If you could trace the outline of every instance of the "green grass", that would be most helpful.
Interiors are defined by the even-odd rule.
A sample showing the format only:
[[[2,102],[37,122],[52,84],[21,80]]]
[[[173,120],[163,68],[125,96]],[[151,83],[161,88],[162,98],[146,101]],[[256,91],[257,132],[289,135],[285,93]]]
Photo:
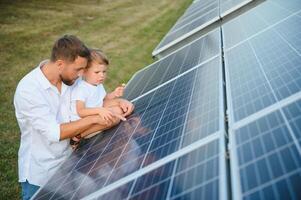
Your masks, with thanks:
[[[105,84],[108,91],[120,83],[128,81],[137,70],[153,62],[151,52],[191,2],[191,0],[117,0],[61,1],[16,1],[9,0],[0,2],[0,53],[0,131],[1,135],[0,146],[0,199],[20,199],[20,188],[17,180],[17,153],[19,146],[19,129],[14,116],[14,110],[12,102],[15,89],[18,82],[22,77],[36,66],[43,59],[49,58],[50,50],[55,39],[64,34],[75,34],[89,46],[103,49],[108,55],[111,61],[108,78]]]

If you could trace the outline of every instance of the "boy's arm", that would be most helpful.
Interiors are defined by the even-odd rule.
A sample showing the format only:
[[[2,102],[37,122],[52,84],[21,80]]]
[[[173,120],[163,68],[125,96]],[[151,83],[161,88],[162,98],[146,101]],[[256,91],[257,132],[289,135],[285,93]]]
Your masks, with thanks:
[[[109,93],[108,92],[104,98],[104,100],[109,100],[117,98],[113,92]]]
[[[89,116],[96,115],[98,115],[101,111],[101,109],[96,107],[94,108],[86,108],[85,103],[83,101],[77,100],[76,103],[76,110],[78,115],[82,118]]]
[[[114,117],[116,117],[124,121],[126,120],[123,116],[118,114],[119,113],[114,113],[111,111],[107,109],[102,107],[88,108],[85,107],[85,103],[81,101],[77,100],[76,103],[76,108],[78,115],[82,118],[95,115],[99,115],[101,118],[105,120],[109,123],[109,121],[113,120]]]

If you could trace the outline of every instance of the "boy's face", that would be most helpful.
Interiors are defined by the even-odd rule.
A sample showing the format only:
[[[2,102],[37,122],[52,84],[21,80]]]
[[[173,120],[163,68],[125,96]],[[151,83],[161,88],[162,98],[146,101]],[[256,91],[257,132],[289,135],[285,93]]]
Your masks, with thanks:
[[[94,85],[103,84],[106,78],[107,66],[108,65],[95,63],[93,62],[91,66],[87,69],[85,70],[84,74],[85,80],[89,83]]]

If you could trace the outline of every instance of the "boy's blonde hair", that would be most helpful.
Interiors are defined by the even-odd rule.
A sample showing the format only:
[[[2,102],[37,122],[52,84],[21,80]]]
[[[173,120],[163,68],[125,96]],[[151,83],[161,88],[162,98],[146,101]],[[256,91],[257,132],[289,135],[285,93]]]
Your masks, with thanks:
[[[109,64],[109,60],[105,54],[104,53],[104,52],[99,49],[89,49],[90,51],[90,59],[88,63],[87,68],[89,68],[92,64],[94,62],[98,64],[110,65]]]

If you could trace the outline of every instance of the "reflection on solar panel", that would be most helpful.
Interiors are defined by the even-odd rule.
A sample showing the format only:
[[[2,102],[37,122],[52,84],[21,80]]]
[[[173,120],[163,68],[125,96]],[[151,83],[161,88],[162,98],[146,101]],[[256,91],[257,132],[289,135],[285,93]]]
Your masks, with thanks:
[[[222,198],[226,195],[220,187],[226,188],[225,178],[224,180],[225,172],[224,165],[221,163],[224,159],[224,155],[221,153],[219,140],[214,140],[182,156],[178,157],[174,160],[167,163],[137,178],[134,178],[127,183],[117,187],[117,185],[111,192],[100,195],[98,199],[114,200],[117,199],[192,199],[199,199],[197,198],[217,200]]]
[[[198,38],[136,73],[127,86],[125,96],[135,104],[135,111],[127,120],[116,127],[86,141],[61,167],[39,191],[34,199],[177,199],[257,199],[301,199],[301,30],[301,0],[268,0],[218,27],[202,37]],[[181,29],[187,23],[193,22],[203,5],[214,5],[214,1],[199,1],[194,2],[171,30]],[[249,1],[229,0],[220,4],[221,12],[235,9]]]

